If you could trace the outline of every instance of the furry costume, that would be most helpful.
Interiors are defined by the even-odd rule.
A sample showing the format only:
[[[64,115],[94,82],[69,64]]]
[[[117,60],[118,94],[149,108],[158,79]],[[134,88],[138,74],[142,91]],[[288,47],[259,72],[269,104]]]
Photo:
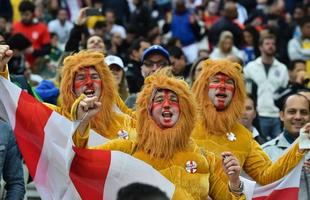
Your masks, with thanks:
[[[227,185],[222,182],[214,173],[216,165],[221,162],[216,162],[213,154],[207,153],[203,156],[200,149],[190,138],[190,134],[194,126],[195,119],[195,105],[193,97],[187,85],[184,81],[168,77],[157,73],[147,78],[143,89],[138,97],[137,104],[137,131],[138,135],[136,140],[123,140],[119,139],[111,141],[102,146],[94,147],[99,149],[114,150],[119,150],[132,155],[137,158],[144,161],[152,166],[159,171],[176,186],[176,190],[172,199],[181,200],[185,200],[196,199],[194,200],[207,199],[209,194],[213,199],[244,199],[244,196],[238,197],[229,192]],[[178,120],[174,127],[165,129],[160,129],[150,115],[149,106],[151,105],[153,96],[158,89],[167,89],[176,93],[179,99],[180,111],[180,115]],[[194,161],[198,164],[196,173],[190,173],[186,171],[185,166],[188,161]],[[87,136],[79,139],[78,146],[85,143],[80,140],[87,140]]]
[[[203,63],[203,68],[198,78],[193,85],[193,91],[199,106],[199,119],[193,131],[193,137],[196,143],[204,148],[205,150],[213,152],[220,158],[223,151],[231,151],[238,159],[244,171],[260,184],[267,184],[279,179],[288,173],[291,169],[297,165],[304,155],[298,152],[298,143],[293,146],[289,151],[274,164],[272,162],[256,141],[252,137],[251,133],[244,127],[238,123],[238,119],[241,118],[243,112],[245,97],[245,87],[240,65],[231,62],[227,60],[208,60]],[[224,110],[218,111],[210,100],[208,93],[208,82],[211,77],[218,73],[224,73],[234,80],[235,90],[231,103]],[[234,135],[236,140],[232,138],[228,138],[230,132],[230,136]],[[222,171],[222,176],[226,181],[227,178]]]
[[[81,100],[74,94],[73,89],[73,84],[75,76],[78,70],[82,67],[89,66],[93,66],[98,73],[102,81],[101,89],[102,91],[99,100],[102,104],[102,108],[100,112],[92,119],[90,124],[90,128],[94,130],[98,133],[110,139],[117,138],[119,130],[126,130],[130,135],[134,135],[131,129],[135,127],[135,122],[132,118],[125,114],[116,111],[116,104],[119,104],[120,98],[115,87],[114,78],[107,65],[103,62],[104,58],[103,54],[98,52],[92,51],[82,51],[72,55],[65,58],[63,67],[62,72],[62,78],[60,86],[60,97],[61,105],[62,106],[58,107],[51,105],[48,106],[70,119],[75,118],[71,114],[72,106],[78,104],[75,102]],[[73,108],[74,111],[77,108]]]

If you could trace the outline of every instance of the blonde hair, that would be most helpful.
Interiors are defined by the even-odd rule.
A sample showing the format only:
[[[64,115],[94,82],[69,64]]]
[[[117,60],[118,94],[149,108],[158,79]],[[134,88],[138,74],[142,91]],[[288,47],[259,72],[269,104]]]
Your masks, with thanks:
[[[221,50],[223,47],[223,45],[226,39],[231,39],[233,44],[233,38],[234,40],[233,34],[229,31],[222,31],[219,38],[218,46]]]

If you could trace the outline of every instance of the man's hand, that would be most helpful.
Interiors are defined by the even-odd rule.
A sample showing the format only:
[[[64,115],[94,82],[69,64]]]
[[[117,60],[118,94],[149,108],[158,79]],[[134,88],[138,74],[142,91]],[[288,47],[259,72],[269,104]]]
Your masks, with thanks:
[[[85,7],[81,9],[80,10],[78,17],[76,21],[76,24],[80,26],[86,23],[88,17],[86,15],[86,10],[90,7]]]
[[[88,121],[95,115],[98,113],[101,107],[101,102],[98,102],[98,97],[95,96],[90,98],[88,97],[87,97],[80,101],[80,102],[77,109],[77,120]]]
[[[11,50],[10,49],[8,45],[0,45],[0,72],[1,72],[5,71],[5,68],[7,64],[13,55],[13,51]]]
[[[222,155],[222,163],[224,170],[228,176],[230,184],[232,188],[239,188],[241,182],[239,177],[241,169],[238,159],[230,152],[223,152]]]
[[[299,144],[301,149],[299,149],[300,154],[301,153],[304,153],[308,151],[309,151],[310,135],[310,123],[308,123],[301,129],[300,134],[301,134],[300,137]]]
[[[85,98],[81,101],[80,102],[77,109],[77,120],[81,120],[81,122],[78,128],[78,130],[81,136],[83,136],[86,134],[85,132],[89,123],[89,122],[93,116],[97,114],[100,111],[101,107],[101,102],[98,102],[98,97],[95,96],[90,98],[88,97]]]
[[[310,159],[309,159],[305,161],[303,167],[307,174],[310,174]]]

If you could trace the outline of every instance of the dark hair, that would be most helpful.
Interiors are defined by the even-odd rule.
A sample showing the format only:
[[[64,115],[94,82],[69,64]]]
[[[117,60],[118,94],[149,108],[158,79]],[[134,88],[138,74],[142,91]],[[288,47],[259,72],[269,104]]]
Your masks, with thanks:
[[[141,45],[141,42],[148,42],[147,40],[141,37],[142,38],[138,38],[134,40],[128,51],[129,51],[129,54],[131,54],[135,49],[136,51],[140,49]]]
[[[300,27],[303,27],[305,24],[310,23],[310,16],[303,16],[305,17],[301,18],[300,23],[299,22]]]
[[[256,113],[256,117],[253,120],[252,125],[257,129],[260,134],[261,132],[261,127],[259,121],[259,115],[257,111],[257,99],[255,99],[255,96],[251,94],[247,93],[247,98],[248,98],[252,100],[254,109]],[[265,143],[266,139],[264,135],[260,135],[259,138],[254,138],[260,143],[258,144],[262,144]]]
[[[169,48],[173,46],[176,46],[177,42],[181,42],[179,41],[181,40],[175,37],[171,37],[167,42],[166,47]]]
[[[310,111],[310,102],[307,97],[302,94],[298,93],[293,93],[295,94],[288,95],[285,99],[283,103],[283,105],[281,111],[285,112],[283,111],[285,111],[287,101],[289,97],[294,96],[299,96],[303,98],[305,98],[305,99],[308,103],[308,108]]]
[[[289,64],[288,66],[287,64],[288,70],[293,71],[295,68],[297,63],[301,63],[306,64],[304,60],[298,59],[294,59],[296,60],[291,60]]]
[[[158,188],[150,185],[139,183],[133,183],[129,185],[124,187],[119,190],[117,196],[117,200],[150,200],[154,198],[162,200],[168,200],[168,198],[164,192],[163,192]]]
[[[303,10],[305,13],[305,5],[304,5],[301,3],[297,3],[294,9],[294,10],[299,9]]]
[[[189,84],[192,86],[195,80],[194,79],[195,72],[197,67],[199,64],[200,63],[203,61],[208,59],[208,57],[198,57],[193,63],[191,66],[190,70],[189,79]]]
[[[100,21],[96,21],[96,23],[94,25],[93,29],[100,29],[106,27],[106,22],[104,21],[98,20]]]
[[[168,50],[170,54],[170,56],[175,57],[175,58],[180,59],[183,55],[184,57],[184,53],[181,48],[180,48],[176,46],[173,46],[168,49]]]
[[[26,1],[21,1],[21,3],[20,3],[18,8],[20,12],[32,11],[30,12],[34,13],[35,9],[35,6],[33,2],[32,1],[24,0]]]
[[[66,11],[68,15],[68,10],[64,7],[60,7],[59,9],[58,7],[57,14],[61,13],[59,12],[61,11]]]
[[[31,41],[22,34],[21,33],[17,33],[13,35],[7,39],[7,43],[10,47],[12,49],[16,49],[20,51],[22,51],[31,46]]]

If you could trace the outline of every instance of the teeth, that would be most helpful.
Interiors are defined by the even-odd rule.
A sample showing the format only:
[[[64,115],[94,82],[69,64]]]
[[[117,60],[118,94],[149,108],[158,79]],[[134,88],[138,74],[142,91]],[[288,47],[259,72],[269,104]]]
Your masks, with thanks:
[[[220,97],[227,97],[227,95],[225,94],[218,94],[215,96]]]
[[[95,93],[95,91],[93,90],[88,90],[84,91],[84,94],[87,95],[91,95]]]
[[[163,112],[162,115],[164,117],[171,117],[173,115],[169,112]]]

